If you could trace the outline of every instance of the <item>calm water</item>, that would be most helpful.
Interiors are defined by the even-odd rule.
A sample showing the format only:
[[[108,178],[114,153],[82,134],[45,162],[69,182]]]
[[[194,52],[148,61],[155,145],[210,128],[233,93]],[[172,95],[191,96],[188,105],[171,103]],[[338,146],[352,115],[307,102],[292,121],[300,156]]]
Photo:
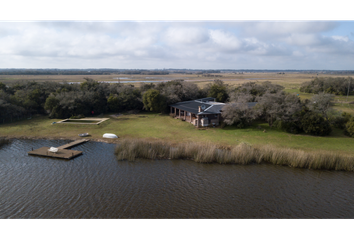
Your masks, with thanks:
[[[72,149],[84,151],[84,155],[70,161],[28,156],[26,151],[44,146],[59,146],[71,141],[57,140],[16,140],[0,149],[0,218],[354,218],[354,172],[317,171],[270,165],[251,165],[247,166],[208,164],[198,164],[191,161],[151,160],[144,160],[132,162],[124,161],[117,161],[113,153],[115,145],[110,144],[90,142]]]

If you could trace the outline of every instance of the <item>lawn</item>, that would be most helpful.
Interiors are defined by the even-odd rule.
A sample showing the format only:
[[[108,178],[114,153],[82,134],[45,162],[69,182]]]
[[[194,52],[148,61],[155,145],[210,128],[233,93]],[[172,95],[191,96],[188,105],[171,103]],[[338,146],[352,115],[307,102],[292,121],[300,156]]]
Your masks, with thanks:
[[[29,120],[24,120],[9,124],[0,124],[0,137],[11,137],[18,138],[22,137],[37,138],[57,138],[72,139],[79,138],[78,134],[87,132],[91,134],[90,139],[103,140],[102,135],[105,133],[113,133],[119,136],[118,141],[122,139],[143,139],[152,140],[157,139],[167,141],[172,143],[187,142],[208,142],[220,145],[226,145],[231,146],[244,142],[256,146],[270,144],[279,147],[287,147],[297,149],[302,149],[307,151],[316,150],[326,150],[336,152],[354,154],[354,138],[349,138],[342,133],[342,130],[334,129],[330,136],[324,137],[318,137],[300,134],[290,134],[276,129],[272,129],[265,123],[256,123],[251,127],[244,129],[238,129],[234,127],[216,128],[209,128],[205,130],[199,130],[189,123],[180,120],[174,119],[167,115],[148,113],[124,115],[115,118],[105,115],[109,120],[99,125],[51,124],[54,121],[59,121],[59,119],[50,119],[44,116],[35,117]],[[259,124],[260,128],[256,128]]]

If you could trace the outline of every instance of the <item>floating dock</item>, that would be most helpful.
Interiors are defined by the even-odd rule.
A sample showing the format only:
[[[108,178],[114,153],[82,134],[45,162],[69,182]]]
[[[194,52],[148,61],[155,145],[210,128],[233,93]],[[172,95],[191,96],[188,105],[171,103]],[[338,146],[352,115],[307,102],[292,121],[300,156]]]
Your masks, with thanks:
[[[58,147],[58,152],[54,153],[49,151],[50,147],[44,147],[37,149],[28,152],[28,155],[39,156],[57,158],[69,160],[78,156],[82,154],[83,153],[82,151],[70,150],[67,149],[89,141],[88,139],[82,139]]]

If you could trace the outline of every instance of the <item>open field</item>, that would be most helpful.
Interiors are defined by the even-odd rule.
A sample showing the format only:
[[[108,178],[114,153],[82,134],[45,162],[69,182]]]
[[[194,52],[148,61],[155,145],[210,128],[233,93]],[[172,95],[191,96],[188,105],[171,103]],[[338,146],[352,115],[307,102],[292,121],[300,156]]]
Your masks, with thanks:
[[[51,124],[54,121],[59,121],[59,119],[50,119],[44,116],[35,117],[29,120],[20,121],[9,124],[0,124],[0,137],[21,138],[49,138],[79,139],[78,134],[87,132],[91,135],[89,139],[104,141],[102,137],[103,133],[113,133],[119,136],[119,139],[111,140],[106,140],[110,142],[118,142],[124,139],[132,139],[161,140],[172,144],[186,142],[211,143],[221,146],[229,147],[243,143],[247,143],[255,147],[270,144],[276,147],[285,148],[300,149],[306,151],[326,150],[336,153],[343,153],[354,154],[354,138],[350,138],[344,135],[342,130],[334,129],[330,136],[323,137],[319,137],[300,134],[291,134],[275,129],[270,129],[266,123],[255,124],[251,127],[244,129],[238,129],[234,127],[216,128],[209,128],[205,130],[199,130],[189,123],[180,120],[174,119],[167,115],[147,113],[123,115],[116,118],[104,115],[111,119],[99,125]],[[261,129],[256,128],[260,125]],[[266,132],[262,131],[266,128]]]
[[[214,75],[221,75],[221,77],[207,77],[200,74],[180,74],[158,75],[122,74],[100,75],[0,75],[0,81],[7,84],[13,82],[24,80],[43,82],[47,81],[64,82],[83,82],[85,77],[91,78],[98,81],[118,81],[117,77],[122,81],[150,81],[148,80],[159,81],[181,79],[188,81],[194,82],[202,87],[209,82],[215,79],[220,79],[231,85],[237,85],[249,81],[271,81],[274,83],[282,85],[288,89],[297,88],[305,81],[309,81],[316,77],[346,77],[350,76],[354,78],[354,74],[350,75],[323,74],[307,73],[288,73],[282,74],[265,72],[263,73],[245,73],[241,74],[229,73],[217,73]],[[139,83],[133,84],[138,85]]]

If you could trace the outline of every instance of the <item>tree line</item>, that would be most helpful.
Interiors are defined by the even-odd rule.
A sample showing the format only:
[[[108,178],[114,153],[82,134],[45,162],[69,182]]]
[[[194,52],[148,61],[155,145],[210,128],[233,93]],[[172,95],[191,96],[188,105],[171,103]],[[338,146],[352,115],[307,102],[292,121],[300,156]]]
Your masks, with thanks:
[[[302,100],[294,94],[286,93],[282,86],[266,82],[259,83],[253,82],[248,82],[236,87],[232,87],[220,80],[215,80],[200,89],[196,84],[179,80],[157,83],[143,83],[139,88],[132,85],[100,83],[90,78],[83,78],[86,80],[80,84],[76,84],[49,82],[41,83],[32,81],[25,81],[14,83],[8,86],[0,82],[0,123],[32,114],[46,114],[51,118],[71,118],[96,115],[109,112],[119,112],[133,110],[141,110],[157,112],[169,112],[168,105],[183,101],[207,97],[213,97],[219,102],[228,102],[222,110],[222,115],[225,124],[241,128],[249,126],[255,121],[263,121],[268,123],[270,127],[278,128],[291,133],[305,133],[323,136],[329,134],[334,126],[344,129],[345,133],[354,137],[354,119],[350,114],[337,112],[332,109],[334,95],[329,93],[321,92],[315,95],[309,100]],[[247,106],[249,102],[257,103],[251,108]]]
[[[329,93],[337,95],[354,95],[354,83],[353,78],[349,77],[348,78],[340,77],[334,78],[328,77],[330,78],[317,78],[317,77],[311,81],[306,82],[302,83],[301,87],[300,88],[300,92],[310,93],[314,93],[317,94],[322,92]]]

